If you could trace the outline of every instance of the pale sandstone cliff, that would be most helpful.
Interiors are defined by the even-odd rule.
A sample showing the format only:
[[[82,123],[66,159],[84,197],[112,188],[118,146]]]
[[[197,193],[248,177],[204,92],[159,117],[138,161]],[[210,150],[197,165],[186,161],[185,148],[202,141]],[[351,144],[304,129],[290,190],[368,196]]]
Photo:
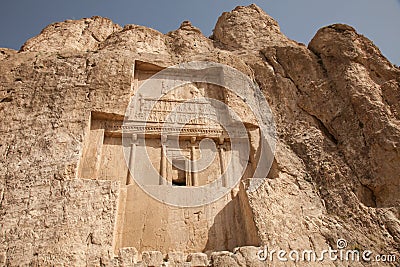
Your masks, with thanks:
[[[117,210],[118,182],[77,179],[76,171],[90,112],[97,111],[113,114],[123,114],[131,96],[132,65],[138,60],[166,67],[181,62],[196,60],[209,60],[229,65],[249,75],[258,83],[273,111],[279,139],[274,164],[266,181],[259,189],[248,196],[261,243],[277,249],[320,250],[336,246],[336,239],[345,238],[351,249],[369,249],[379,254],[400,253],[400,200],[399,196],[400,166],[400,70],[391,64],[369,40],[348,26],[337,24],[320,29],[307,47],[290,40],[281,33],[277,22],[254,4],[225,13],[218,20],[211,40],[186,21],[179,29],[166,34],[141,26],[127,25],[123,29],[109,20],[98,17],[52,24],[44,29],[41,34],[27,41],[19,52],[7,49],[0,49],[0,105],[2,138],[0,144],[1,166],[0,203],[1,229],[0,262],[11,266],[32,264],[76,266],[125,265],[112,257],[113,234]],[[262,266],[245,247],[235,253],[215,254],[211,257],[213,266]],[[370,265],[360,262],[349,266],[382,266],[384,264]],[[348,266],[343,263],[326,262],[331,266]]]

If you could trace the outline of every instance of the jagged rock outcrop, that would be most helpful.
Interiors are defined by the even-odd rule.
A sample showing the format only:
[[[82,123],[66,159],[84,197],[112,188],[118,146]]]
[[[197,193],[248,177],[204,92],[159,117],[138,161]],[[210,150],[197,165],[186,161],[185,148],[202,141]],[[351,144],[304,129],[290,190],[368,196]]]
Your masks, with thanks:
[[[61,50],[74,50],[79,51],[96,50],[98,44],[106,39],[110,34],[121,30],[121,27],[110,20],[102,17],[94,16],[95,17],[78,20],[70,20],[60,23],[54,23],[44,28],[39,35],[28,40],[20,49],[21,52],[30,51],[53,52]]]
[[[249,52],[257,52],[260,48],[260,47],[283,43],[287,45],[291,43],[295,43],[282,34],[279,26],[277,22],[260,8],[254,4],[247,7],[240,6],[229,12],[224,12],[218,20],[213,33],[213,38],[222,44],[224,49],[235,50],[245,50]]]
[[[106,19],[98,17],[52,24],[24,44],[19,52],[8,49],[0,49],[0,106],[2,139],[0,143],[0,207],[1,225],[0,264],[12,266],[35,264],[43,265],[110,266],[119,262],[113,258],[113,234],[117,210],[118,182],[77,179],[77,168],[88,118],[93,110],[123,115],[131,95],[132,64],[137,60],[165,67],[185,61],[206,60],[226,64],[240,70],[256,81],[272,109],[277,129],[278,142],[273,166],[265,182],[257,191],[247,194],[261,242],[273,249],[321,250],[336,246],[336,239],[347,239],[349,249],[370,250],[377,254],[400,254],[400,121],[400,70],[390,63],[373,43],[349,26],[337,24],[320,29],[307,47],[289,39],[280,32],[278,24],[256,5],[249,5],[223,14],[218,20],[211,40],[188,22],[183,22],[179,29],[166,34],[142,26],[128,25],[123,28]],[[255,248],[241,248],[234,253],[213,253],[210,258],[213,266],[259,266],[249,254]],[[347,262],[325,262],[326,266],[347,266]],[[350,266],[370,266],[361,260]]]

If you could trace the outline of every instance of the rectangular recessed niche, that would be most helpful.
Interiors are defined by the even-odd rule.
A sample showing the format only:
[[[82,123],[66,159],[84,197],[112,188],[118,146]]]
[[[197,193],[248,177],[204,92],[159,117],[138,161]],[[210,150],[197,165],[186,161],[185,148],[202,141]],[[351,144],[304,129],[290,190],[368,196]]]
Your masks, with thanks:
[[[244,189],[238,187],[222,198],[210,204],[194,208],[185,208],[169,206],[158,201],[144,192],[130,176],[123,152],[121,128],[124,116],[99,112],[91,112],[87,131],[84,138],[82,153],[78,169],[78,177],[84,179],[92,179],[120,181],[120,193],[114,237],[114,249],[116,253],[121,247],[136,247],[138,251],[157,250],[166,253],[170,251],[195,252],[226,250],[231,250],[235,247],[249,245],[261,245]],[[194,166],[188,166],[184,159],[174,156],[178,150],[182,156],[189,158],[195,156],[200,140],[189,137],[185,137],[178,140],[179,147],[168,147],[168,141],[164,144],[161,135],[152,133],[151,135],[139,134],[134,147],[134,154],[133,165],[150,185],[161,186],[201,186],[209,183],[222,172],[226,159],[218,152],[210,168],[204,170],[195,176],[192,172]],[[161,69],[153,65],[141,63],[135,65],[134,82],[134,87]],[[158,177],[147,177],[148,168],[154,168],[167,177],[169,184],[163,185]],[[226,151],[221,149],[226,156],[236,155],[229,150],[229,141],[225,142]],[[151,166],[143,166],[143,154],[151,158]],[[171,156],[173,165],[162,159],[165,155]],[[184,166],[183,170],[175,166]],[[219,140],[215,140],[217,147]]]

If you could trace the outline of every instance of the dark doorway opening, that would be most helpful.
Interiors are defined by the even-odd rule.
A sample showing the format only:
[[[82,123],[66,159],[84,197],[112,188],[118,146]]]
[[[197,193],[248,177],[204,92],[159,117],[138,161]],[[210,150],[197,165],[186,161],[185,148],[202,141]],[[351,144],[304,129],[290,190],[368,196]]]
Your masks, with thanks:
[[[188,172],[185,169],[185,161],[183,160],[173,160],[173,164],[172,169],[173,167],[173,172],[175,175],[172,180],[172,185],[179,186],[187,186],[187,176]]]

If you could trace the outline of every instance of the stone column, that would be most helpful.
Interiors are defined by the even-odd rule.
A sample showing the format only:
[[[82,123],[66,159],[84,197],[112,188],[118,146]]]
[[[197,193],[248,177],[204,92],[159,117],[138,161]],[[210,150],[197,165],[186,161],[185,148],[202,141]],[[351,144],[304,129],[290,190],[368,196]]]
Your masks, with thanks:
[[[191,140],[191,160],[192,164],[191,169],[192,186],[197,186],[199,185],[197,169],[197,165],[196,161],[197,159],[195,155],[196,151],[195,145],[196,137],[192,137]]]
[[[224,172],[225,172],[225,149],[222,144],[221,146],[220,144],[219,149],[220,165],[221,173],[222,183],[222,187],[226,187],[227,185],[226,176]]]
[[[168,175],[167,171],[168,167],[167,152],[167,144],[166,146],[167,137],[166,135],[162,135],[161,138],[161,155],[160,174],[161,174],[160,181],[159,185],[164,185],[168,184],[167,179],[167,175]]]
[[[132,134],[131,139],[130,157],[129,158],[128,173],[126,183],[126,185],[129,185],[133,183],[134,170],[135,160],[136,151],[137,139],[137,134]]]
[[[221,173],[222,187],[227,187],[227,176],[225,172],[226,171],[225,168],[226,168],[225,163],[225,154],[224,139],[225,138],[221,137],[219,139],[219,145],[218,149],[219,151],[220,167]]]
[[[185,164],[185,168],[187,168],[186,171],[186,186],[190,186],[194,185],[192,183],[192,166],[191,161],[187,162],[190,164]],[[192,152],[193,151],[189,152],[192,153]]]

